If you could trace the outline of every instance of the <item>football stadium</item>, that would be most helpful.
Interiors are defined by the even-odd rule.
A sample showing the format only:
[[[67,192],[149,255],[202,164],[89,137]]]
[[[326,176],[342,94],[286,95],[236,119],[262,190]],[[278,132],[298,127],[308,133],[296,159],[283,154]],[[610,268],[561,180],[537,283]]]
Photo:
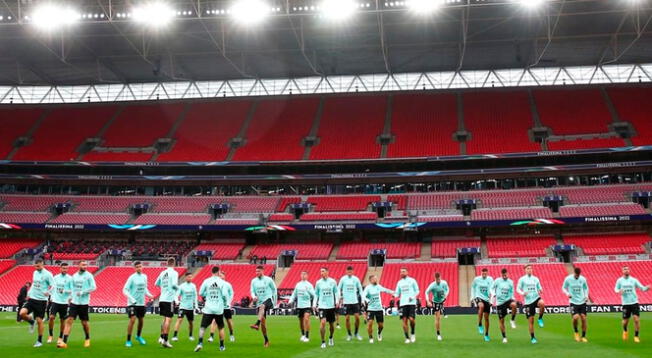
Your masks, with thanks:
[[[342,357],[496,356],[505,357],[651,357],[652,345],[652,0],[0,0],[0,354],[4,357]]]

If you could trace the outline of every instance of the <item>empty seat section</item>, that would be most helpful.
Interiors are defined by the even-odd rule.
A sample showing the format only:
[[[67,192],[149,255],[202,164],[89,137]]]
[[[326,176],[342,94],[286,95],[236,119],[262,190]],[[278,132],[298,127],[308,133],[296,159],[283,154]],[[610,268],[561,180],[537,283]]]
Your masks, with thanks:
[[[73,210],[77,212],[113,212],[115,213],[122,212],[126,213],[131,205],[145,203],[149,202],[148,198],[140,197],[134,197],[124,196],[120,197],[102,196],[72,196],[65,199],[74,205]]]
[[[254,196],[250,197],[222,197],[220,202],[229,204],[230,208],[229,211],[236,213],[270,213],[275,211],[280,199],[279,197],[267,197],[261,196],[257,197]]]
[[[43,110],[38,108],[27,109],[11,108],[0,109],[0,125],[2,129],[0,132],[0,160],[5,159],[12,150],[14,145],[15,140],[19,137],[26,135],[43,113]]]
[[[17,212],[0,212],[0,223],[13,224],[22,223],[30,223],[41,224],[46,222],[52,215],[48,213],[39,213]]]
[[[289,222],[295,220],[295,218],[294,214],[286,213],[276,213],[269,216],[268,219],[269,222]]]
[[[117,110],[118,106],[97,106],[79,107],[78,106],[56,109],[49,113],[33,135],[33,142],[21,148],[12,159],[19,160],[42,160],[63,161],[74,160],[80,154],[76,151],[86,138],[94,137]]]
[[[2,210],[9,211],[30,211],[34,212],[41,211],[45,211],[56,203],[68,201],[65,197],[55,196],[20,195],[0,195],[0,202],[6,203]]]
[[[566,197],[565,204],[572,204],[608,203],[610,202],[619,203],[626,202],[631,200],[631,195],[627,195],[634,191],[641,189],[645,190],[645,187],[624,185],[616,185],[612,186],[575,187],[557,188],[551,188],[550,192],[555,195],[560,195]]]
[[[234,156],[233,161],[269,161],[292,160],[302,160],[305,148],[302,144],[302,140],[309,134],[319,103],[319,98],[306,98],[304,99],[278,100],[269,100],[260,102],[245,134],[246,142],[244,146],[237,149]]]
[[[512,208],[490,209],[476,209],[471,212],[471,220],[500,220],[523,219],[531,219],[552,218],[552,213],[550,209],[542,207],[540,208]]]
[[[144,214],[134,219],[132,223],[137,225],[146,224],[171,225],[206,225],[212,219],[210,214]]]
[[[417,218],[417,222],[439,222],[460,221],[464,221],[464,216],[462,215],[425,215],[423,216],[418,216]]]
[[[7,271],[0,279],[0,305],[16,305],[16,298],[21,287],[25,285],[26,282],[31,282],[35,268],[31,265],[19,265]],[[56,266],[46,266],[44,267],[54,275],[59,274],[59,268]],[[69,273],[73,274],[77,271],[77,267],[74,265],[69,268]],[[88,270],[91,273],[96,272],[98,268],[89,265]]]
[[[26,239],[0,239],[0,259],[6,259],[11,257],[21,251],[28,248],[33,248],[38,246],[43,242],[39,240],[24,238]]]
[[[643,233],[637,234],[605,234],[595,233],[597,234],[577,235],[564,235],[563,239],[565,244],[572,244],[581,248],[585,255],[602,255],[625,254],[643,254],[646,252],[644,246],[648,244],[652,239],[649,235]]]
[[[620,147],[624,146],[624,141],[619,138],[593,138],[591,139],[580,139],[572,140],[552,141],[548,141],[548,150],[565,150],[582,149],[605,148]]]
[[[563,306],[567,306],[569,302],[567,297],[562,293],[563,282],[568,274],[564,264],[558,263],[552,263],[548,264],[533,264],[533,275],[539,278],[543,291],[542,297],[546,305]],[[523,302],[523,297],[516,292],[518,281],[525,273],[523,264],[512,264],[510,265],[476,265],[476,274],[480,276],[482,268],[488,268],[488,274],[495,279],[501,277],[500,271],[504,268],[508,269],[509,277],[514,281],[515,289],[515,296],[518,301]]]
[[[373,221],[377,220],[377,214],[374,212],[347,212],[337,213],[331,212],[325,213],[314,212],[303,214],[300,218],[301,221]]]
[[[552,237],[520,237],[516,238],[494,237],[489,237],[486,242],[487,246],[488,256],[491,258],[527,257],[542,257],[546,256],[546,249],[556,244],[556,240]]]
[[[123,307],[127,306],[127,298],[123,295],[122,290],[129,276],[135,272],[133,267],[125,266],[108,266],[103,269],[95,278],[97,289],[91,296],[91,306],[98,306]],[[156,298],[160,293],[160,289],[154,285],[158,275],[166,268],[160,267],[148,267],[144,265],[142,272],[147,275],[148,281],[148,289]],[[178,266],[176,269],[180,276],[187,270]]]
[[[637,278],[644,285],[650,284],[649,278],[652,277],[652,261],[625,261],[621,262],[575,262],[573,266],[581,268],[582,274],[586,277],[589,288],[589,292],[590,300],[595,304],[606,304],[621,305],[621,297],[614,291],[616,282],[622,275],[622,266],[629,266],[631,271],[631,276]],[[640,304],[652,304],[652,289],[645,292],[637,291]]]
[[[380,196],[373,195],[363,196],[349,195],[351,196],[313,196],[308,198],[307,202],[314,206],[314,210],[319,212],[336,211],[366,211],[370,203],[380,201]]]
[[[480,248],[481,244],[479,239],[466,240],[468,239],[462,239],[460,240],[433,240],[431,246],[431,257],[436,258],[452,258],[457,257],[457,250],[461,248]]]
[[[400,270],[404,267],[409,270],[409,275],[417,281],[420,291],[418,298],[421,300],[422,305],[426,305],[423,299],[424,295],[423,293],[430,283],[434,281],[434,276],[435,272],[441,272],[441,278],[449,283],[450,293],[444,305],[448,307],[453,306],[458,306],[459,296],[459,280],[458,263],[444,262],[446,263],[389,263],[384,265],[383,272],[381,278],[381,284],[385,287],[395,291],[397,283],[400,279]],[[384,295],[384,304],[388,305],[389,295]]]
[[[288,210],[288,206],[291,204],[301,203],[301,198],[299,197],[282,197],[277,206],[275,211],[279,212],[283,212]]]
[[[297,251],[296,259],[305,260],[319,260],[328,258],[333,247],[333,243],[297,243],[293,244],[266,244],[256,245],[249,254],[249,258],[256,256],[259,258],[265,257],[269,260],[276,260],[283,251]]]
[[[49,221],[49,223],[56,224],[96,224],[100,225],[117,224],[125,224],[131,217],[131,215],[124,213],[112,213],[110,214],[106,213],[102,214],[92,213],[65,213]]]
[[[407,196],[403,195],[389,195],[387,199],[389,202],[393,203],[393,205],[392,209],[401,211],[407,209]]]
[[[344,159],[366,159],[379,158],[381,147],[376,141],[378,137],[382,132],[386,115],[387,96],[350,96],[346,97],[330,97],[325,100],[318,131],[319,143],[311,149],[310,160]]]
[[[575,217],[598,216],[627,215],[647,215],[646,210],[641,205],[633,203],[625,203],[621,204],[614,204],[600,205],[594,204],[590,205],[570,206],[562,206],[559,210],[561,217]]]
[[[613,121],[599,89],[575,89],[573,90],[537,90],[533,92],[540,118],[543,125],[552,129],[554,135],[566,135],[600,133],[604,133],[609,131],[608,125]]]
[[[488,92],[464,93],[463,97],[464,109],[464,119],[465,129],[471,133],[471,139],[466,142],[467,154],[528,152],[534,152],[542,150],[540,144],[530,141],[527,133],[534,125],[527,91],[500,92]]]
[[[386,250],[386,259],[405,259],[416,258],[420,255],[421,249],[420,243],[416,242],[389,242],[385,243],[355,242],[348,242],[340,244],[336,259],[344,260],[357,259],[367,259],[371,250],[377,249]]]
[[[440,156],[460,155],[459,142],[453,141],[453,134],[458,129],[457,106],[456,96],[452,94],[412,94],[408,95],[396,95],[393,99],[391,132],[395,137],[395,141],[387,146],[387,157],[391,158],[406,157]]]
[[[648,145],[652,144],[652,101],[649,100],[652,98],[652,88],[648,87],[643,87],[639,88],[611,88],[607,89],[610,98],[619,116],[621,121],[631,122],[636,132],[636,136],[631,138],[633,144],[638,146],[641,145]]]
[[[14,260],[0,260],[0,275],[12,268],[16,263],[16,261]]]
[[[222,101],[192,104],[183,121],[174,134],[175,142],[172,150],[159,156],[157,161],[220,161],[225,160],[230,150],[229,141],[237,135],[248,114],[252,102],[239,100],[226,100]]]
[[[340,278],[345,275],[347,266],[352,266],[354,269],[354,273],[363,283],[367,272],[367,263],[328,262],[295,262],[290,269],[279,286],[278,289],[289,290],[294,289],[295,285],[301,280],[301,272],[305,271],[308,273],[309,279],[308,280],[314,285],[321,278],[320,271],[323,266],[329,269],[329,276],[339,283]]]
[[[192,250],[197,251],[212,251],[212,259],[219,260],[236,260],[246,245],[242,243],[219,243],[207,242],[199,245]]]
[[[224,272],[226,276],[225,279],[232,285],[234,293],[234,300],[233,304],[238,304],[243,297],[250,297],[250,282],[255,276],[255,270],[258,265],[242,264],[224,264],[219,266],[220,270]],[[203,281],[212,275],[211,272],[213,265],[206,265],[195,274],[193,281],[199,289]],[[272,275],[274,271],[274,265],[264,265],[264,274],[268,276]]]

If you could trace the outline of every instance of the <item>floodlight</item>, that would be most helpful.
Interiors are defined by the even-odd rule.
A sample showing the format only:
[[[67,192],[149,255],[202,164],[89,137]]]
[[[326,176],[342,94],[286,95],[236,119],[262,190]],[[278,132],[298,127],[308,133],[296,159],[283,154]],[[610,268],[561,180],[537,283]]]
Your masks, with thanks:
[[[172,21],[176,14],[176,11],[169,5],[163,2],[150,2],[132,9],[132,17],[135,21],[151,27],[158,28],[166,26]]]
[[[79,21],[81,16],[79,12],[69,7],[55,4],[45,4],[35,8],[30,14],[29,19],[34,26],[42,30],[49,31],[55,30],[62,27],[71,25]]]
[[[527,8],[533,9],[542,6],[545,2],[547,0],[515,0],[523,6]]]
[[[431,13],[435,11],[440,8],[443,3],[443,0],[407,0],[405,3],[408,8],[412,12],[419,15],[426,15]]]
[[[358,8],[358,4],[353,0],[323,0],[319,6],[319,10],[322,16],[330,20],[338,21],[345,20],[349,18],[354,15]]]
[[[260,0],[240,0],[235,2],[229,10],[232,17],[238,22],[244,24],[251,25],[260,23],[270,15],[271,9],[270,5],[266,1]]]

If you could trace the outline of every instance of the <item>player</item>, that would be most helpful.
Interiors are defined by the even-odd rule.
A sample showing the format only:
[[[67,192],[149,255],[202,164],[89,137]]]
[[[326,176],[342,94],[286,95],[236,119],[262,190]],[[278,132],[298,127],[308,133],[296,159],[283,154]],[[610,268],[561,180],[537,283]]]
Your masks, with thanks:
[[[297,283],[289,300],[290,303],[296,302],[296,307],[301,335],[300,342],[309,342],[310,324],[310,319],[312,303],[315,298],[315,291],[312,284],[308,280],[308,271],[301,271],[301,281]]]
[[[50,316],[48,324],[49,332],[47,343],[52,343],[54,327],[57,315],[59,316],[60,324],[60,329],[57,344],[63,339],[63,337],[65,326],[65,320],[67,315],[68,303],[71,297],[72,285],[72,277],[68,273],[68,264],[63,262],[60,266],[60,273],[53,277],[54,283],[51,298],[51,303],[49,315]]]
[[[574,339],[578,342],[588,342],[586,337],[587,327],[587,304],[589,296],[589,290],[587,282],[584,276],[581,276],[581,268],[575,267],[573,275],[570,275],[565,278],[562,288],[563,293],[569,298],[570,310],[572,317],[572,321],[574,332]],[[581,320],[582,332],[581,338],[578,330],[578,321]]]
[[[420,292],[416,280],[408,276],[409,273],[407,268],[400,268],[400,274],[401,278],[397,284],[394,296],[398,298],[400,297],[399,305],[400,311],[400,316],[405,337],[405,343],[407,344],[416,342],[415,329],[416,323],[415,319],[416,315],[416,299]],[[408,332],[408,320],[410,323],[410,335]]]
[[[503,344],[508,342],[506,335],[505,324],[505,318],[507,315],[507,309],[511,310],[511,317],[510,324],[512,329],[516,328],[515,320],[517,312],[517,305],[514,296],[514,283],[509,277],[507,268],[503,268],[501,271],[501,277],[494,280],[491,290],[491,295],[495,300]]]
[[[435,327],[438,341],[442,341],[441,330],[441,319],[444,303],[449,294],[450,290],[446,281],[441,279],[441,274],[437,271],[434,275],[435,281],[430,284],[424,293],[425,301],[428,307],[432,307],[435,314]],[[432,293],[432,299],[429,297]]]
[[[144,321],[144,317],[146,313],[146,296],[152,300],[153,296],[148,290],[148,279],[146,274],[142,273],[142,264],[140,261],[134,262],[134,272],[127,280],[123,288],[123,293],[127,299],[127,312],[129,319],[127,330],[127,338],[125,346],[129,348],[133,346],[131,339],[135,322],[138,318],[138,323],[136,341],[141,345],[145,345],[146,343],[141,334],[143,329]]]
[[[334,342],[333,338],[335,327],[335,314],[338,307],[337,297],[339,297],[338,286],[336,281],[329,277],[329,269],[323,266],[320,271],[321,277],[315,284],[315,292],[314,309],[318,310],[320,322],[321,348],[326,348],[325,333],[326,323],[329,323],[329,335],[328,346],[334,346]]]
[[[350,317],[353,315],[355,320],[354,325],[355,330],[354,333],[357,340],[361,341],[362,337],[359,335],[360,317],[360,304],[359,298],[361,295],[363,290],[359,278],[353,275],[354,271],[353,266],[348,266],[346,269],[346,275],[341,278],[339,282],[338,289],[340,296],[339,298],[340,306],[345,308],[345,322],[348,336],[345,340],[350,341],[352,337]]]
[[[220,268],[216,266],[211,269],[212,276],[203,281],[198,294],[203,298],[204,302],[203,314],[198,337],[198,344],[193,351],[198,352],[203,348],[203,339],[205,331],[214,321],[218,327],[220,345],[219,350],[224,352],[225,348],[224,315],[223,317],[224,309],[228,305],[224,282],[219,276]]]
[[[72,277],[72,282],[71,299],[68,308],[66,323],[63,339],[56,347],[63,348],[67,348],[67,343],[74,320],[80,319],[85,334],[84,347],[86,348],[90,347],[90,335],[89,312],[90,294],[96,290],[96,284],[93,275],[87,271],[87,261],[79,261],[78,271]]]
[[[536,276],[533,275],[533,267],[530,265],[525,265],[525,275],[520,278],[517,285],[517,291],[519,295],[524,296],[524,303],[526,307],[526,316],[528,320],[530,336],[531,336],[531,343],[536,344],[537,342],[534,331],[534,318],[537,308],[539,309],[539,313],[538,324],[542,329],[544,326],[543,318],[545,307],[544,301],[541,297],[543,290],[539,280]]]
[[[269,277],[264,275],[264,266],[257,266],[256,271],[256,277],[251,282],[251,288],[252,304],[256,306],[258,319],[256,323],[250,326],[252,329],[261,330],[264,338],[264,347],[269,347],[269,341],[267,333],[266,317],[267,311],[275,307],[277,300],[277,289],[273,280]]]
[[[471,296],[478,308],[478,332],[483,335],[486,342],[490,342],[489,331],[489,317],[491,310],[490,295],[490,291],[493,284],[493,278],[488,275],[488,268],[482,268],[480,276],[476,276],[472,283],[471,290]],[[484,318],[484,328],[483,325],[483,316]]]
[[[219,274],[224,282],[227,296],[227,305],[224,311],[224,317],[227,326],[229,330],[229,337],[231,342],[235,342],[234,330],[232,317],[233,313],[233,309],[231,306],[232,300],[233,302],[234,292],[232,286],[229,282],[225,280],[226,275],[224,271],[220,270]],[[211,331],[209,339],[209,342],[213,342],[215,333],[217,326],[215,322],[211,326]]]
[[[192,273],[186,272],[184,275],[184,282],[179,287],[179,308],[178,317],[176,322],[172,341],[178,341],[178,332],[184,317],[187,319],[189,328],[189,340],[194,341],[193,333],[194,311],[199,308],[198,301],[198,292],[196,286],[192,281],[193,277]]]
[[[27,294],[27,301],[20,310],[20,316],[22,320],[29,323],[30,327],[29,331],[33,334],[35,323],[38,327],[38,338],[33,347],[37,348],[42,346],[42,339],[44,328],[43,320],[45,316],[48,298],[54,285],[54,280],[53,276],[48,270],[44,268],[44,263],[42,259],[37,259],[34,264],[35,270],[33,274],[32,284]]]
[[[174,315],[174,304],[175,300],[178,296],[178,282],[179,284],[178,272],[174,269],[175,265],[175,259],[170,257],[167,261],[167,269],[160,273],[154,284],[162,290],[159,299],[159,314],[164,318],[161,327],[161,334],[158,341],[159,344],[166,348],[172,348],[172,346],[169,342],[168,337],[172,318]]]
[[[639,335],[640,323],[640,309],[636,289],[639,289],[643,291],[648,291],[650,287],[649,285],[645,286],[642,285],[639,280],[630,276],[630,269],[627,265],[622,268],[623,276],[617,280],[615,287],[615,292],[621,296],[622,303],[623,321],[622,319],[623,333],[622,338],[627,341],[628,337],[628,330],[629,320],[633,315],[635,332],[634,341],[636,343],[640,343]]]
[[[367,319],[367,330],[370,344],[374,344],[373,333],[373,322],[376,321],[377,325],[377,339],[380,343],[382,340],[382,332],[384,328],[384,311],[383,309],[381,293],[387,293],[393,295],[394,292],[378,284],[378,280],[376,275],[370,275],[369,280],[370,284],[366,286],[361,296],[363,301],[366,305]]]

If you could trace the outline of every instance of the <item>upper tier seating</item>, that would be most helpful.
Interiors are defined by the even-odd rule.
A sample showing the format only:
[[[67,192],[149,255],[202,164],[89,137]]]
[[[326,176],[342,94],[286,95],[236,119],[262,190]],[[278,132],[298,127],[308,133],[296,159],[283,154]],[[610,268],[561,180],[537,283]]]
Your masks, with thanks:
[[[559,210],[561,217],[578,217],[601,216],[624,215],[646,215],[647,213],[645,209],[641,205],[633,203],[624,203],[620,204],[597,205],[595,204],[588,205],[570,206],[562,206]]]
[[[334,213],[332,212],[324,213],[313,212],[304,214],[300,217],[300,221],[377,221],[377,214],[374,212],[352,212]]]
[[[259,258],[265,257],[269,260],[276,260],[282,251],[295,250],[297,251],[296,259],[303,260],[324,260],[328,258],[333,247],[333,243],[296,243],[294,244],[266,244],[256,245],[249,254],[249,257],[257,256]]]
[[[340,278],[345,275],[347,266],[352,266],[354,269],[354,275],[358,277],[362,283],[364,282],[367,270],[367,263],[328,262],[295,262],[289,270],[278,288],[287,290],[294,289],[295,285],[301,280],[301,272],[306,271],[309,277],[309,281],[314,285],[321,277],[320,272],[322,267],[328,268],[329,272],[329,276],[339,283]]]
[[[141,258],[151,260],[163,259],[168,256],[183,256],[192,248],[193,244],[186,240],[164,240],[160,241],[144,240],[138,240],[133,242],[106,240],[89,240],[59,241],[51,240],[47,251],[55,254],[55,259],[59,258],[67,260],[75,260],[81,258],[73,258],[77,255],[90,255],[84,259],[90,259],[91,254],[93,259],[108,250],[129,250],[128,259],[137,258]]]
[[[288,206],[291,204],[301,203],[301,198],[299,197],[282,197],[278,203],[278,204],[275,210],[277,212],[284,212],[288,210]]]
[[[39,213],[17,212],[0,212],[0,223],[30,223],[41,224],[46,222],[52,215],[48,213]]]
[[[39,246],[42,242],[41,240],[33,239],[29,239],[0,239],[0,259],[5,259],[11,257],[23,249],[32,248]]]
[[[211,219],[211,215],[207,214],[171,214],[144,214],[136,218],[132,223],[137,225],[146,224],[169,225],[207,225]]]
[[[258,265],[242,264],[226,264],[218,266],[226,275],[225,280],[232,284],[234,295],[234,300],[231,304],[237,304],[244,297],[250,297],[250,282],[255,276],[255,270]],[[193,280],[199,290],[203,281],[212,275],[211,272],[213,265],[206,265],[195,273]],[[268,276],[272,275],[274,271],[274,265],[264,265],[264,274]]]
[[[457,250],[460,248],[472,248],[470,247],[480,248],[481,244],[480,239],[462,239],[458,240],[433,240],[431,248],[431,257],[436,258],[444,258],[457,257]]]
[[[542,297],[546,305],[555,306],[568,306],[568,298],[562,292],[563,281],[568,274],[564,264],[558,263],[550,263],[548,264],[533,264],[533,275],[539,278],[543,291]],[[515,264],[517,265],[476,265],[476,274],[480,276],[482,268],[488,268],[488,274],[495,279],[501,277],[500,271],[504,268],[508,268],[509,278],[514,281],[515,289],[515,296],[518,301],[523,302],[523,297],[516,292],[519,278],[524,275],[524,265]]]
[[[471,133],[471,139],[466,142],[467,154],[531,152],[541,151],[541,144],[530,141],[528,134],[528,130],[534,127],[527,91],[507,92],[484,92],[464,93],[463,99],[464,103],[464,121],[466,130]],[[510,133],[509,140],[505,140],[506,129]]]
[[[252,105],[252,101],[238,100],[225,100],[213,102],[197,103],[192,105],[185,118],[174,134],[175,143],[171,151],[162,154],[158,157],[158,161],[168,162],[173,161],[220,161],[225,160],[230,150],[229,141],[237,135],[243,124]]]
[[[406,95],[394,95],[391,128],[391,132],[395,137],[395,141],[387,146],[387,154],[389,158],[436,156],[451,156],[460,154],[459,143],[453,140],[453,133],[458,129],[457,107],[456,96],[452,94],[406,94]]]
[[[652,261],[626,261],[622,262],[575,262],[573,266],[581,268],[582,274],[586,277],[589,288],[589,296],[591,301],[595,304],[606,304],[621,305],[621,297],[614,291],[616,282],[622,275],[622,266],[629,266],[631,271],[631,276],[637,278],[644,285],[649,285],[652,274]],[[652,289],[645,292],[637,291],[640,304],[652,304]]]
[[[499,220],[522,219],[552,218],[552,213],[549,208],[542,207],[540,208],[519,208],[497,209],[479,209],[471,211],[471,220]]]
[[[619,115],[621,121],[626,121],[632,123],[637,135],[631,138],[633,145],[639,146],[652,144],[652,119],[650,114],[652,113],[652,101],[649,100],[652,98],[652,87],[637,87],[633,88],[609,88],[607,91],[616,111]]]
[[[244,146],[237,149],[233,161],[268,161],[291,160],[302,160],[305,148],[302,144],[302,140],[309,134],[320,101],[319,98],[302,98],[300,99],[278,100],[267,100],[259,102],[254,115],[245,134],[246,142]]]
[[[386,259],[407,259],[419,257],[421,249],[420,243],[416,242],[389,242],[385,243],[353,242],[346,242],[341,244],[337,253],[337,259],[340,260],[363,259],[367,259],[371,250],[376,249],[382,249],[386,250]]]
[[[237,259],[240,254],[245,247],[245,243],[226,243],[210,242],[206,242],[199,245],[192,250],[197,251],[211,251],[213,254],[211,258],[215,260],[233,260]]]
[[[12,160],[45,160],[62,161],[75,160],[79,155],[77,149],[83,143],[85,139],[95,137],[105,123],[117,112],[118,106],[101,106],[93,105],[85,107],[65,107],[54,110],[47,115],[32,137],[33,142],[26,146],[20,148]]]
[[[0,110],[0,125],[2,129],[0,132],[0,159],[6,159],[7,157],[13,149],[14,141],[18,138],[27,134],[28,132],[43,114],[43,110],[39,108],[4,108]]]
[[[511,238],[491,237],[487,239],[487,248],[489,257],[494,258],[523,257],[541,257],[546,256],[546,249],[551,246],[556,244],[555,238],[549,237],[525,237]]]
[[[131,215],[124,213],[106,213],[102,214],[88,213],[65,213],[49,221],[49,223],[58,224],[96,224],[100,225],[119,224],[125,224],[131,217]]]
[[[127,300],[122,291],[123,287],[130,275],[134,273],[134,268],[126,266],[108,266],[103,269],[95,278],[97,289],[91,296],[91,306],[98,306],[123,307],[127,306]],[[148,283],[148,290],[153,296],[158,297],[160,293],[160,289],[154,285],[158,275],[166,268],[160,267],[148,267],[144,266],[142,272],[147,275]],[[185,273],[186,269],[178,266],[176,269],[180,276]]]
[[[608,125],[612,122],[611,115],[603,98],[599,89],[574,89],[564,90],[557,89],[553,90],[535,90],[533,93],[541,121],[544,126],[550,127],[555,135],[591,134],[592,133],[604,133],[609,131]]]
[[[418,297],[421,301],[422,306],[425,306],[424,298],[424,292],[430,283],[434,281],[434,276],[435,272],[441,272],[441,278],[449,283],[450,292],[448,297],[445,302],[445,307],[457,306],[459,299],[459,286],[458,282],[459,272],[459,267],[457,263],[445,262],[447,263],[389,263],[384,265],[383,272],[381,278],[381,284],[385,287],[393,291],[396,289],[397,283],[400,279],[400,269],[404,267],[409,270],[409,276],[416,280],[420,289],[420,293]],[[388,304],[388,295],[385,295],[384,304]]]
[[[611,137],[613,138],[602,138],[580,139],[571,140],[553,141],[548,141],[548,150],[552,151],[561,150],[586,149],[601,148],[609,148],[620,147],[624,146],[624,141],[619,138]]]
[[[348,196],[312,196],[306,201],[314,206],[314,211],[321,212],[333,211],[337,212],[346,211],[366,211],[369,204],[373,202],[380,201],[380,196],[374,195],[362,196],[364,195],[352,195]]]
[[[650,236],[644,233],[622,234],[605,234],[595,233],[597,234],[577,235],[564,235],[563,239],[565,244],[572,244],[581,248],[585,255],[602,255],[625,254],[641,254],[645,253],[644,245],[652,240]]]
[[[20,289],[27,282],[31,282],[33,277],[34,267],[31,265],[18,265],[6,272],[0,278],[0,305],[16,305],[16,299]],[[46,266],[44,267],[54,275],[59,274],[59,270],[58,266]],[[69,269],[68,273],[73,274],[77,271],[77,267],[73,265]],[[88,272],[92,273],[96,272],[98,268],[89,266],[88,268]],[[121,292],[122,287],[120,287]]]
[[[381,147],[376,141],[378,135],[382,134],[386,112],[387,96],[347,96],[345,97],[330,97],[325,99],[323,110],[317,135],[320,139],[318,144],[311,149],[310,160],[347,159],[362,159],[379,158]]]
[[[290,222],[295,220],[295,218],[294,214],[286,213],[277,213],[270,215],[268,218],[268,222],[273,222],[277,223],[282,222]]]

